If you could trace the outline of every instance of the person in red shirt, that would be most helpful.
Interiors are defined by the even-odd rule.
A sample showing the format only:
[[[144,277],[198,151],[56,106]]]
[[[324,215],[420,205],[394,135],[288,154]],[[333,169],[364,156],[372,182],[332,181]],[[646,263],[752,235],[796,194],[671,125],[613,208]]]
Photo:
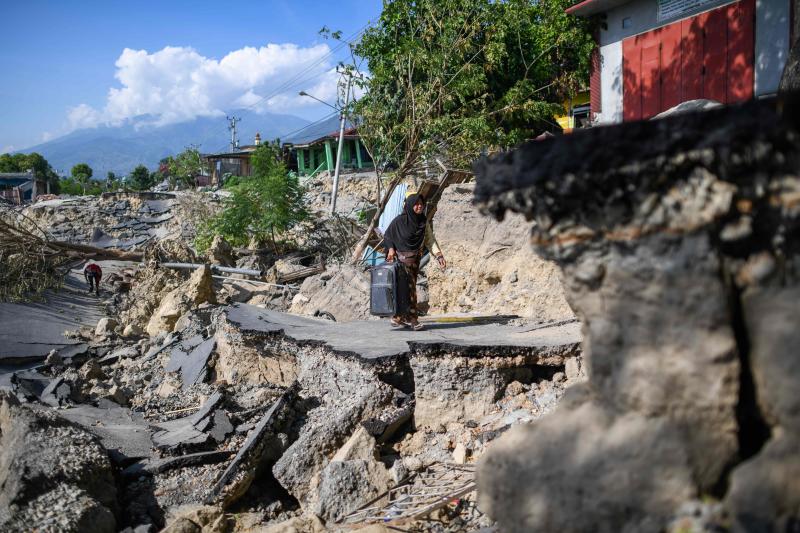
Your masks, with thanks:
[[[89,287],[90,294],[94,290],[95,294],[99,296],[99,284],[102,277],[102,269],[98,264],[90,262],[85,267],[83,271],[86,280]]]

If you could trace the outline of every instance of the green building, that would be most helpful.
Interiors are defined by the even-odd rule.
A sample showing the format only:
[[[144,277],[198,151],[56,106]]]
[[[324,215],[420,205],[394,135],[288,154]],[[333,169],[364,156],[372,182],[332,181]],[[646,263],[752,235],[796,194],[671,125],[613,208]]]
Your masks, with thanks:
[[[334,172],[336,163],[339,133],[337,131],[310,141],[291,145],[292,151],[296,158],[297,166],[297,171],[300,176],[313,176],[322,171]],[[345,130],[343,140],[341,170],[369,170],[374,168],[374,163],[361,142],[355,127]]]

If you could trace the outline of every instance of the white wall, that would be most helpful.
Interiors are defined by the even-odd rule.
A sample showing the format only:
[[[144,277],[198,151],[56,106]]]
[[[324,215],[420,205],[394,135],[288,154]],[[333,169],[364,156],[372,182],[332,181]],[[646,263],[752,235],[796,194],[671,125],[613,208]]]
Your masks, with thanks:
[[[601,112],[595,116],[595,121],[600,124],[617,123],[622,121],[623,101],[622,50],[622,42],[618,41],[600,47],[601,73]]]
[[[790,9],[789,0],[757,0],[756,5],[755,66],[755,96],[761,96],[776,93],[783,69],[788,56],[790,31]]]
[[[624,4],[607,12],[606,24],[607,28],[600,33],[600,44],[603,45],[619,41],[623,39],[694,15],[706,11],[731,3],[737,0],[716,0],[705,3],[699,7],[672,18],[660,21],[658,19],[658,0],[636,0],[629,3]],[[788,0],[759,0],[767,3],[782,2]],[[628,28],[623,28],[623,22],[626,18],[630,19]]]

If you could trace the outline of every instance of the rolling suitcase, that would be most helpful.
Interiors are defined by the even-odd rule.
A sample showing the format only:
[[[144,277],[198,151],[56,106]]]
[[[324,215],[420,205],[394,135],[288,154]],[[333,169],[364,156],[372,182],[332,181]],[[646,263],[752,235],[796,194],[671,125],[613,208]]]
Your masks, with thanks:
[[[398,261],[374,266],[371,272],[370,309],[371,315],[384,316],[402,315],[410,310],[410,297],[405,267]]]

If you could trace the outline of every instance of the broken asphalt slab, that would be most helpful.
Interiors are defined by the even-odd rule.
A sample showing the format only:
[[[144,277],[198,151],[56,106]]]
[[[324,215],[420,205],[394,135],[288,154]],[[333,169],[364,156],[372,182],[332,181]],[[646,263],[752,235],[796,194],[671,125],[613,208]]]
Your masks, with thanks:
[[[93,328],[104,315],[102,299],[88,292],[86,282],[79,267],[74,267],[65,278],[63,287],[58,291],[48,291],[43,301],[30,303],[0,303],[0,363],[7,364],[44,359],[51,350],[58,350],[81,343],[77,340],[66,338],[63,333],[67,330],[74,330],[84,326]],[[105,277],[112,272],[134,265],[136,263],[117,261],[99,261]]]
[[[492,323],[453,323],[429,325],[422,331],[393,328],[388,320],[370,321],[336,322],[287,314],[245,304],[237,304],[227,308],[225,312],[227,321],[242,332],[282,334],[299,343],[307,342],[327,345],[332,351],[344,354],[354,354],[363,359],[374,359],[408,354],[415,347],[453,346],[463,350],[480,349],[488,355],[494,354],[502,355],[520,348],[539,349],[560,348],[566,346],[577,346],[581,343],[580,323],[574,322],[535,329]]]
[[[116,451],[128,458],[148,458],[152,456],[152,441],[148,424],[140,417],[132,414],[130,410],[122,407],[100,408],[87,405],[80,405],[72,408],[60,410],[59,415],[80,425],[90,432],[98,436],[106,449]]]

